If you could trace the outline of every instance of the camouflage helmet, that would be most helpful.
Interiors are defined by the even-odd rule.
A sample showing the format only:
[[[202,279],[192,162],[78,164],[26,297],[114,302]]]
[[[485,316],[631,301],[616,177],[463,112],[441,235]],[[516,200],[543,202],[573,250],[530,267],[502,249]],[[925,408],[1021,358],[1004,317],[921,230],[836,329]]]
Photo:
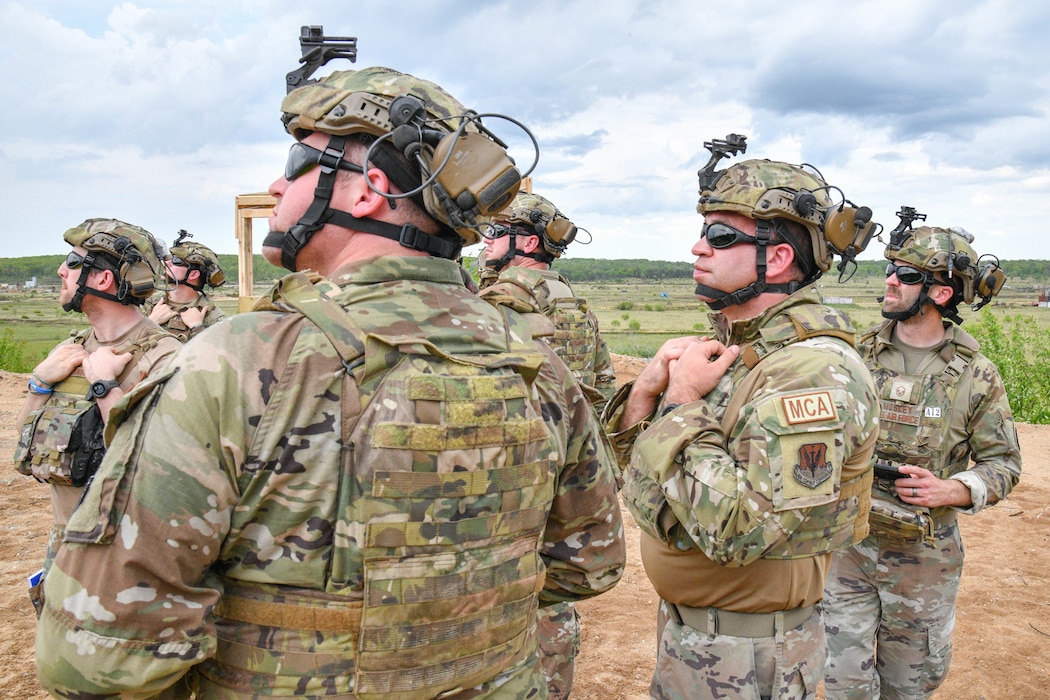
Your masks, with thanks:
[[[923,226],[915,229],[901,242],[887,246],[884,254],[886,259],[905,264],[932,273],[940,273],[941,279],[951,278],[961,280],[954,285],[965,304],[973,304],[975,292],[986,300],[998,293],[1006,279],[997,264],[978,270],[978,257],[972,246],[974,236],[960,227],[947,228]]]
[[[336,71],[327,77],[294,90],[285,97],[282,103],[282,120],[288,133],[298,140],[315,131],[335,135],[364,133],[381,136],[393,131],[394,127],[390,120],[389,107],[394,98],[410,94],[425,100],[428,115],[441,120],[450,133],[458,127],[454,118],[468,111],[463,105],[435,83],[383,67],[372,67],[358,70]]]
[[[804,227],[812,241],[813,261],[822,273],[830,270],[834,251],[824,234],[824,214],[834,206],[828,192],[828,184],[816,173],[799,166],[777,161],[753,159],[734,164],[723,171],[710,189],[701,188],[697,211],[702,214],[713,211],[731,211],[758,220],[780,218],[796,222]]]
[[[77,226],[66,231],[62,238],[72,246],[79,246],[92,253],[103,254],[113,266],[118,282],[117,299],[125,304],[139,304],[152,293],[157,286],[157,276],[162,269],[154,236],[143,228],[114,219],[95,218],[87,220]]]
[[[213,287],[220,287],[225,281],[225,275],[221,269],[217,255],[205,245],[191,241],[180,241],[170,249],[172,258],[179,258],[186,266],[200,270],[202,281]]]
[[[537,235],[547,253],[553,258],[558,258],[575,238],[578,228],[552,203],[542,196],[526,192],[519,192],[510,207],[495,217],[497,221],[524,229],[528,235]]]
[[[521,177],[501,144],[482,134],[473,121],[459,119],[464,115],[474,114],[437,84],[384,67],[372,67],[359,70],[337,71],[318,81],[309,83],[288,93],[282,103],[282,120],[288,133],[300,141],[313,131],[340,136],[364,134],[379,138],[386,137],[396,150],[408,150],[394,132],[400,128],[405,136],[417,135],[409,143],[420,145],[416,151],[426,162],[435,164],[431,171],[441,170],[432,176],[421,173],[414,158],[410,158],[410,170],[389,158],[377,163],[403,192],[415,191],[423,185],[421,205],[434,219],[455,231],[467,246],[482,240],[477,225],[469,220],[475,214],[487,217],[505,207],[518,189]],[[408,103],[421,107],[416,117],[425,121],[425,128],[409,123]],[[372,157],[382,156],[381,149],[375,149]],[[395,105],[397,98],[413,98],[411,102],[404,100]],[[441,194],[435,192],[436,185],[441,185]],[[390,118],[393,104],[396,119]],[[421,130],[424,136],[421,143],[418,136]],[[458,132],[457,138],[444,138]],[[472,213],[464,219],[463,211]]]

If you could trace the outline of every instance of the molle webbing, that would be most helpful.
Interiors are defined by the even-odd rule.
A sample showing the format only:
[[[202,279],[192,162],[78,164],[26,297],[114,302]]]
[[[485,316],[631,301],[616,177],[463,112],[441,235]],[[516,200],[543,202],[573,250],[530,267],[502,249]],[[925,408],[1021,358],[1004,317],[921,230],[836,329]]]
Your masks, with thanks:
[[[760,338],[742,348],[740,354],[741,359],[749,369],[753,369],[765,356],[791,344],[815,337],[826,336],[841,339],[852,347],[856,347],[856,337],[854,333],[844,329],[824,328],[808,329],[793,316],[789,316],[795,329],[795,335],[774,343],[770,343]]]
[[[404,335],[363,330],[336,300],[340,288],[327,280],[298,273],[286,276],[254,309],[298,312],[321,331],[335,349],[346,373],[334,384],[330,375],[309,393],[343,392],[336,439],[349,459],[333,487],[339,507],[334,529],[354,543],[333,546],[325,584],[327,591],[355,590],[349,598],[281,586],[277,594],[243,596],[221,604],[215,612],[229,620],[215,661],[231,672],[211,679],[225,688],[249,682],[282,689],[303,684],[337,690],[345,679],[359,699],[412,700],[479,685],[533,653],[532,621],[546,574],[538,551],[553,492],[555,467],[547,449],[550,437],[531,387],[547,356],[537,349],[525,318],[505,307],[506,351],[451,355],[410,325]],[[297,669],[285,667],[267,632],[252,625],[316,633],[309,643],[317,653],[295,652]],[[274,659],[273,669],[259,670],[254,658]]]
[[[69,376],[56,383],[43,406],[27,417],[27,425],[20,426],[22,431],[15,454],[16,468],[19,472],[52,484],[80,486],[84,477],[83,465],[100,462],[102,450],[101,434],[90,430],[86,431],[99,438],[83,442],[80,418],[96,407],[96,400],[88,396],[90,383],[85,376],[83,366],[78,366]],[[134,341],[120,351],[131,353],[132,357],[116,380],[122,384],[136,371],[140,360],[145,353],[157,344],[159,338],[168,336],[166,332],[150,333]],[[90,328],[78,332],[73,338],[72,343],[84,345],[91,332]]]
[[[227,583],[223,596],[215,606],[215,614],[223,618],[261,626],[288,629],[316,630],[322,632],[355,632],[360,630],[362,611],[361,601],[340,602],[337,606],[324,606],[317,601],[311,600],[307,604],[278,602],[263,600],[252,596],[234,584]]]
[[[578,380],[585,385],[594,386],[597,377],[593,370],[598,344],[597,332],[589,317],[586,303],[574,296],[570,286],[560,279],[536,274],[526,268],[510,268],[501,275],[497,283],[483,292],[481,296],[494,305],[508,307],[520,313],[538,313],[548,318],[554,327],[554,334],[544,338],[547,343],[570,369]]]

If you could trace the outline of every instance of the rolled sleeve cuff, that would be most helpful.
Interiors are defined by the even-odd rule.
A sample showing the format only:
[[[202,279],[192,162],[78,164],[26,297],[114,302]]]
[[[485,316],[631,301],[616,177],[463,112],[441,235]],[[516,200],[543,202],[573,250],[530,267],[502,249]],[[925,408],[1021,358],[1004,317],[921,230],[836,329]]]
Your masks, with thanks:
[[[960,481],[969,489],[971,496],[971,504],[970,508],[954,507],[957,511],[968,514],[973,514],[978,512],[986,507],[988,494],[987,488],[979,476],[968,471],[964,471],[953,475],[949,478]]]
[[[633,382],[629,382],[620,388],[605,406],[601,416],[602,425],[608,436],[622,468],[626,468],[630,458],[630,454],[636,439],[651,423],[653,415],[648,416],[634,425],[628,426],[620,426],[621,419],[633,386]]]

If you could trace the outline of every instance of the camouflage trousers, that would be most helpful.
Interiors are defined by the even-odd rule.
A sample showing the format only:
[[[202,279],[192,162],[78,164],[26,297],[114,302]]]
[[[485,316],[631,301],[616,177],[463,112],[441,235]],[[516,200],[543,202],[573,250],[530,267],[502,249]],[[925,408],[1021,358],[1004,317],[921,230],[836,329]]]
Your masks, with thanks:
[[[537,655],[534,649],[517,664],[499,674],[490,680],[472,688],[451,690],[438,696],[443,700],[544,700],[546,696]],[[153,700],[262,700],[276,695],[258,693],[254,691],[244,692],[220,686],[210,682],[197,672],[196,668]],[[333,687],[323,697],[335,700],[355,700],[359,697],[351,692],[342,692]],[[391,693],[388,697],[404,698],[406,694]],[[417,693],[408,692],[409,697],[425,697]],[[297,697],[320,698],[317,694]],[[242,676],[239,681],[246,681]]]
[[[580,630],[579,617],[574,602],[564,602],[540,608],[537,617],[536,637],[541,664],[547,681],[549,698],[553,700],[565,700],[570,696],[574,675],[574,661],[579,652],[580,642]]]
[[[683,700],[695,698],[717,698],[727,700],[812,700],[823,674],[826,649],[823,625],[819,614],[813,614],[803,623],[774,637],[750,638],[701,633],[672,619],[667,603],[662,601],[658,613],[656,666],[650,688],[650,696],[655,700]]]
[[[829,649],[825,691],[829,700],[928,698],[944,680],[950,665],[957,593],[963,568],[964,550],[956,522],[937,529],[934,542],[903,543],[872,535],[859,544],[834,554],[827,581],[823,611]]]

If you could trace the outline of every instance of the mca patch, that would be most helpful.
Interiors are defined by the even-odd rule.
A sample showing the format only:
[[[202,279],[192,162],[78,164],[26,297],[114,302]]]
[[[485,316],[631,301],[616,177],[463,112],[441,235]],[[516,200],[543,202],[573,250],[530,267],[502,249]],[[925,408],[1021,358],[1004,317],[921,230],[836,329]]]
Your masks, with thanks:
[[[797,482],[811,489],[815,488],[829,479],[833,473],[833,464],[827,460],[827,445],[823,443],[808,443],[800,446],[798,454],[799,462],[793,467],[793,475]]]
[[[781,399],[784,417],[789,425],[794,425],[832,420],[837,419],[837,413],[830,391],[819,391],[810,393],[791,396],[786,396]]]

